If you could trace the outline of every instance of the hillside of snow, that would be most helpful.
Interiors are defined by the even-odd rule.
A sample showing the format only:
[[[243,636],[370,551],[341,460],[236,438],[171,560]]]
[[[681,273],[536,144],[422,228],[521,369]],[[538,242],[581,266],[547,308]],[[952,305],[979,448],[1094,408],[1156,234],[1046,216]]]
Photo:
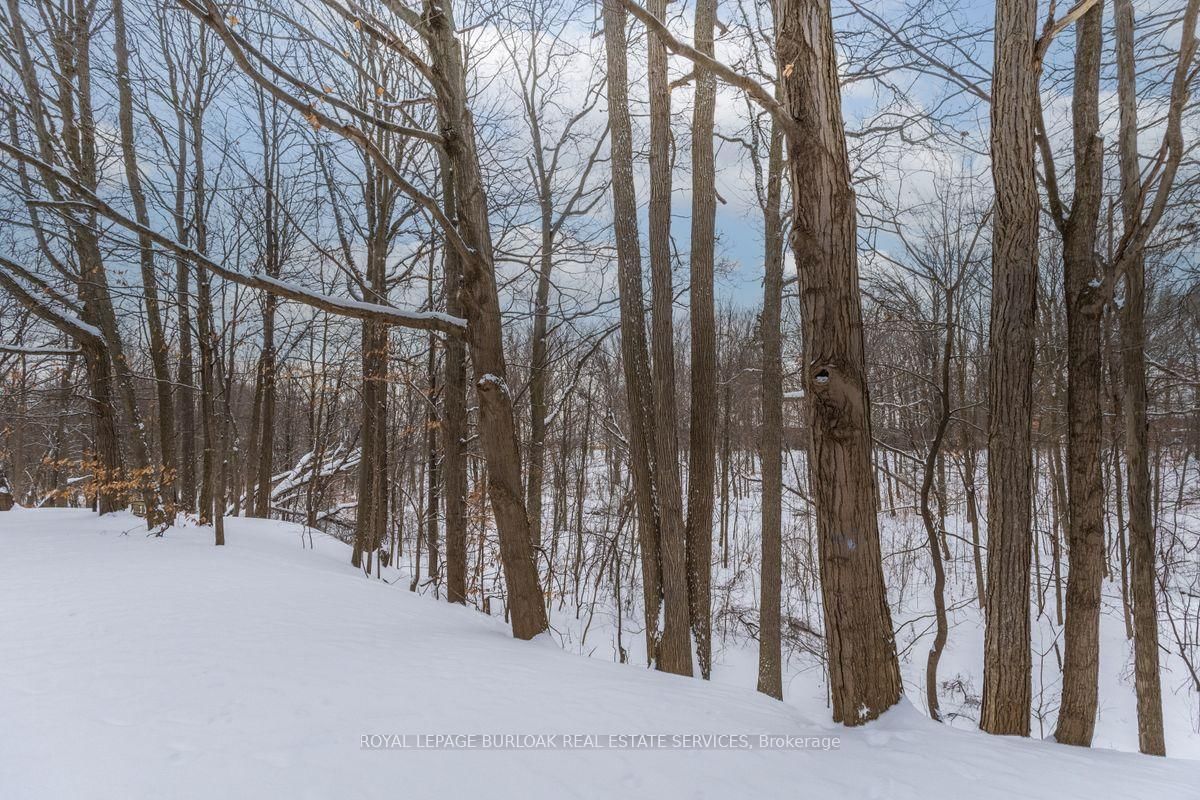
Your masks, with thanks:
[[[408,592],[407,580],[375,581],[349,566],[346,545],[317,533],[310,542],[296,525],[230,518],[225,548],[212,547],[210,529],[174,528],[161,538],[147,538],[139,520],[126,514],[100,518],[81,510],[19,510],[0,514],[0,799],[45,798],[704,797],[921,798],[1147,798],[1200,798],[1200,763],[997,737],[936,725],[906,702],[863,730],[837,727],[810,707],[775,702],[749,689],[671,676],[565,652],[550,639],[528,643],[511,640],[503,621]],[[484,736],[522,735],[506,749],[484,748]],[[791,748],[760,748],[759,736],[791,737]],[[442,749],[416,748],[441,741]]]

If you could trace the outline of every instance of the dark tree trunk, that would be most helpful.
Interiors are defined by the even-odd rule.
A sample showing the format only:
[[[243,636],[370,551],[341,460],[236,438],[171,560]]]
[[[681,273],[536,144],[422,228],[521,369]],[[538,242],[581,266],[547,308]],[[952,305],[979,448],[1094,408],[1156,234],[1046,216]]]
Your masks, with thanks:
[[[781,597],[782,570],[782,458],[783,390],[781,332],[783,269],[783,241],[781,211],[782,179],[782,136],[777,127],[773,125],[770,138],[766,204],[764,210],[764,300],[761,320],[762,352],[761,400],[762,404],[761,443],[762,474],[761,579],[759,634],[758,691],[782,700]]]
[[[833,719],[852,726],[875,718],[900,700],[901,684],[883,573],[877,517],[878,497],[873,465],[870,408],[865,365],[857,262],[856,217],[843,124],[830,6],[826,0],[784,0],[778,22],[778,60],[783,66],[784,107],[804,136],[789,136],[788,151],[794,206],[792,245],[798,271],[806,358],[804,373],[807,424],[811,437],[809,477],[816,512]]]
[[[992,297],[990,329],[988,479],[988,562],[983,697],[980,728],[995,734],[1029,735],[1031,700],[1031,668],[1029,602],[1031,540],[1031,451],[1032,381],[1037,273],[1038,202],[1034,164],[1034,133],[1038,80],[1033,66],[1037,0],[997,0],[991,136],[992,170],[995,197],[992,243]]]
[[[154,375],[158,412],[160,463],[156,465],[154,478],[160,478],[163,496],[168,505],[168,513],[173,517],[177,494],[175,476],[175,428],[171,380],[167,358],[167,350],[159,299],[152,244],[146,236],[139,238],[139,260],[147,318],[151,362]],[[137,221],[140,225],[149,226],[149,218],[136,153],[134,137],[132,95],[128,63],[129,57],[123,0],[114,0],[113,5],[115,51],[122,153],[126,179]]]
[[[620,0],[603,0],[609,110],[613,203],[613,220],[617,253],[622,357],[629,423],[628,442],[638,515],[647,652],[650,659],[654,659],[658,649],[660,611],[662,600],[662,575],[659,551],[659,513],[655,494],[653,464],[653,433],[650,422],[654,417],[654,403],[649,372],[640,246],[633,172],[632,135],[628,101],[626,14]]]
[[[712,423],[718,412],[716,380],[717,376],[713,278],[716,198],[713,145],[716,78],[710,71],[697,73],[693,115],[691,255],[690,286],[691,353],[691,405],[689,441],[686,547],[690,617],[701,675],[708,680],[711,670],[711,571],[716,442],[716,431]],[[698,0],[695,11],[696,48],[708,55],[713,55],[716,0]]]
[[[657,37],[647,37],[647,52],[650,113],[649,152],[650,197],[648,216],[648,229],[652,298],[651,346],[654,405],[655,481],[659,506],[660,544],[664,614],[663,632],[658,644],[656,667],[663,671],[690,676],[694,672],[690,645],[686,549],[680,478],[674,352],[673,289],[670,240],[671,212],[670,103],[666,49]],[[650,0],[647,10],[661,20],[665,18],[666,0]]]
[[[934,640],[927,655],[926,676],[926,694],[930,718],[942,722],[938,697],[938,665],[948,637],[948,624],[945,594],[946,575],[943,550],[938,538],[939,524],[944,517],[940,512],[939,519],[935,521],[930,501],[942,445],[953,414],[950,400],[951,384],[951,366],[955,329],[953,289],[947,289],[945,300],[945,336],[941,357],[938,393],[938,413],[935,432],[923,465],[923,475],[919,495],[921,517],[926,533],[934,579],[933,592],[936,625]],[[939,511],[944,511],[945,501],[939,496]]]
[[[1104,302],[1096,257],[1098,221],[1102,191],[1103,143],[1099,135],[1099,92],[1103,5],[1097,2],[1076,24],[1073,114],[1075,191],[1071,211],[1063,230],[1067,336],[1068,498],[1068,572],[1061,703],[1055,736],[1059,743],[1090,746],[1094,730],[1098,695],[1100,599],[1104,568],[1104,520],[1105,498],[1101,461],[1103,425],[1102,400],[1101,321]]]
[[[442,440],[445,493],[445,563],[447,600],[452,603],[466,604],[467,553],[466,530],[466,505],[467,479],[463,442],[467,428],[467,393],[465,369],[465,346],[462,340],[456,337],[447,340],[444,361],[443,417],[444,427]],[[462,281],[462,260],[452,247],[445,245],[443,255],[444,285],[447,313],[460,317],[463,312],[460,296]],[[442,159],[443,210],[448,218],[457,219],[452,168],[446,159]]]
[[[422,17],[431,51],[432,71],[437,77],[438,104],[444,126],[445,148],[454,176],[458,232],[470,253],[463,255],[463,284],[460,296],[469,327],[469,343],[480,410],[480,441],[487,461],[488,493],[496,519],[514,637],[530,640],[547,629],[547,618],[529,534],[529,521],[522,495],[521,464],[512,397],[508,383],[487,200],[477,155],[473,120],[467,104],[463,57],[455,32],[449,3],[427,0]]]

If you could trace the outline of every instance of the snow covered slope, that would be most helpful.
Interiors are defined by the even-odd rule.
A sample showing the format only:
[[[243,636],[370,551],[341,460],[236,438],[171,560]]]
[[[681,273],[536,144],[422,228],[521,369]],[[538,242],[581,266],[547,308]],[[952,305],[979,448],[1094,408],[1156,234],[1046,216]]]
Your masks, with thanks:
[[[349,565],[344,545],[316,534],[314,550],[302,548],[299,528],[275,522],[230,519],[227,548],[213,548],[209,529],[173,529],[162,539],[148,539],[133,516],[101,517],[70,509],[0,513],[0,798],[235,798],[558,797],[869,798],[939,800],[946,798],[1200,798],[1200,762],[1077,749],[942,728],[904,704],[865,729],[846,730],[751,692],[566,654],[550,642],[513,642],[500,621],[408,593],[407,586],[366,579]],[[619,744],[610,734],[677,734],[732,734],[734,744],[758,745],[758,734],[840,738],[840,746],[803,749],[561,749],[474,749],[366,749],[362,736],[424,735],[483,734],[594,735],[592,743]]]

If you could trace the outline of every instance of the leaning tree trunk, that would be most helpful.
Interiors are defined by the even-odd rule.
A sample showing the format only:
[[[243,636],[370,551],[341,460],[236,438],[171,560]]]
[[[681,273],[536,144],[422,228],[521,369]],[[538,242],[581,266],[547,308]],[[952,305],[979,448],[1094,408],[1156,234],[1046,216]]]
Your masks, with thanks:
[[[778,23],[778,62],[783,65],[784,108],[797,125],[787,145],[794,206],[792,245],[798,271],[806,355],[804,374],[806,421],[811,437],[809,476],[816,513],[833,719],[853,726],[875,718],[898,701],[902,688],[882,568],[869,402],[863,340],[857,259],[855,196],[852,191],[842,116],[830,7],[827,0],[783,0]]]
[[[439,111],[445,123],[445,151],[454,176],[458,232],[468,249],[463,258],[464,279],[460,298],[468,321],[468,338],[480,410],[480,440],[487,463],[488,493],[496,521],[514,636],[527,640],[547,630],[548,623],[529,533],[529,523],[522,495],[521,464],[512,397],[508,384],[492,242],[488,216],[488,206],[477,154],[473,120],[467,104],[463,57],[455,32],[449,2],[427,0],[422,18],[431,52],[431,71],[436,77]]]
[[[120,489],[122,466],[112,394],[112,370],[107,348],[93,325],[81,326],[55,313],[40,295],[34,294],[19,277],[22,270],[14,263],[0,256],[0,286],[31,314],[56,327],[79,344],[83,356],[89,387],[88,397],[93,419],[93,450],[89,459],[98,513],[103,514],[120,510],[125,495]],[[65,410],[69,377],[64,374],[63,386]]]
[[[1032,461],[1031,450],[1033,339],[1037,278],[1038,201],[1034,165],[1034,120],[1038,86],[1033,66],[1037,0],[997,0],[991,135],[992,169],[995,199],[992,241],[992,297],[990,329],[988,479],[988,561],[983,698],[980,727],[995,734],[1029,735],[1031,698],[1030,606],[1031,502]]]

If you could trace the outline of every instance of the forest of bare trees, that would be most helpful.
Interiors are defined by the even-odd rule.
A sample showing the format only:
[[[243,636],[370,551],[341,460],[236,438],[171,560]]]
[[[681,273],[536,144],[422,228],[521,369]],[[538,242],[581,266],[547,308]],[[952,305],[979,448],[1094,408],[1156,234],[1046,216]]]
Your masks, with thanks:
[[[1163,705],[1185,696],[1200,726],[1200,203],[1197,0],[876,4],[862,0],[647,0],[294,0],[5,0],[0,23],[0,507],[92,506],[100,515],[132,507],[151,536],[172,536],[171,524],[207,525],[222,546],[227,517],[277,518],[347,542],[366,576],[402,569],[411,590],[503,618],[519,640],[547,635],[584,653],[594,618],[614,620],[613,658],[708,680],[731,641],[754,642],[759,691],[782,700],[790,663],[823,669],[832,720],[859,726],[910,695],[938,722],[969,712],[982,730],[1090,746],[1098,717],[1103,618],[1114,613],[1131,645],[1139,749],[1165,755]],[[982,682],[966,689],[938,668],[966,610],[981,615]],[[905,687],[901,662],[921,661],[923,682]]]

